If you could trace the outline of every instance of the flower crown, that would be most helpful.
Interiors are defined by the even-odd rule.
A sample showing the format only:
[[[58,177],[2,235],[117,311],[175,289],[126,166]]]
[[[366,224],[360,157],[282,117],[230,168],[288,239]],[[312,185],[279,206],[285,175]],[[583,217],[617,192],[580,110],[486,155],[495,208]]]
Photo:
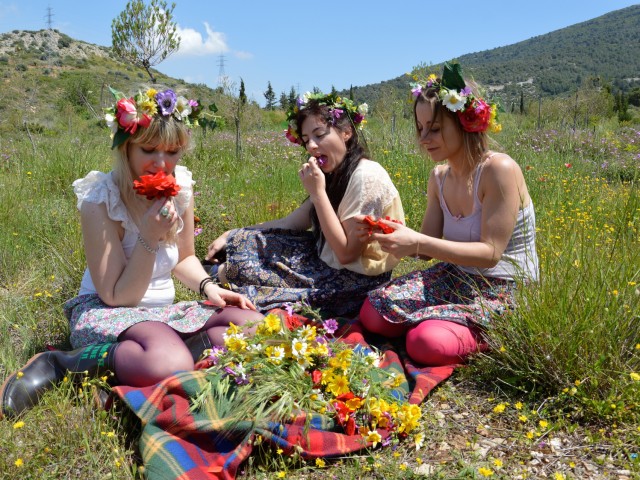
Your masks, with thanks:
[[[178,96],[173,90],[169,89],[162,91],[158,91],[152,88],[143,93],[139,92],[135,96],[128,98],[121,92],[115,90],[109,87],[116,100],[116,104],[106,110],[105,119],[112,132],[113,143],[112,149],[117,147],[123,143],[140,128],[148,128],[155,116],[167,117],[171,116],[189,126],[197,126],[201,110],[199,103],[195,100],[188,100],[182,96]]]
[[[333,123],[344,114],[348,116],[353,125],[358,127],[358,129],[362,129],[366,123],[365,116],[368,112],[368,106],[365,102],[357,106],[352,100],[332,94],[314,93],[306,92],[303,96],[298,98],[294,105],[290,106],[285,117],[288,123],[288,128],[285,132],[286,138],[294,144],[302,145],[302,141],[297,132],[297,127],[296,118],[299,111],[305,108],[310,101],[314,101],[321,105],[325,105],[329,107],[329,111],[333,118]]]
[[[483,132],[489,130],[496,133],[501,131],[502,127],[497,120],[497,104],[488,102],[481,98],[474,95],[470,87],[466,85],[462,75],[460,63],[451,64],[445,62],[441,80],[434,73],[427,77],[426,81],[418,83],[411,83],[413,98],[419,97],[423,91],[430,88],[437,90],[439,99],[446,108],[457,114],[463,129],[468,132]]]

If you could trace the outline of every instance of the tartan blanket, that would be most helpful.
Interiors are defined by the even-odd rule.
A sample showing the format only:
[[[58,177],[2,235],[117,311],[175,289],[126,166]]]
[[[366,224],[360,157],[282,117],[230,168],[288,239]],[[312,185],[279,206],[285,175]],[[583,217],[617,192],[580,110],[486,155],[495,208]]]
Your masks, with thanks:
[[[257,426],[251,421],[241,422],[225,418],[219,414],[213,402],[207,402],[201,410],[191,411],[191,400],[200,392],[208,380],[201,361],[194,371],[182,372],[168,378],[156,385],[143,388],[120,386],[114,388],[115,392],[141,420],[143,428],[139,443],[147,478],[154,480],[191,480],[234,479],[241,464],[250,456],[257,438],[276,449],[282,449],[285,454],[296,452],[306,459],[335,457],[359,451],[370,446],[361,435],[345,435],[327,416],[313,415],[310,428],[305,428],[305,416],[288,423]],[[400,386],[411,404],[420,404],[432,389],[451,375],[456,365],[437,367],[419,367],[413,364],[402,347],[379,337],[365,335],[358,322],[354,320],[340,319],[341,327],[339,333],[342,341],[365,348],[374,345],[384,356],[380,368],[404,376],[404,381]],[[377,429],[384,440],[390,435],[388,431]],[[288,315],[283,311],[275,310],[282,317]]]

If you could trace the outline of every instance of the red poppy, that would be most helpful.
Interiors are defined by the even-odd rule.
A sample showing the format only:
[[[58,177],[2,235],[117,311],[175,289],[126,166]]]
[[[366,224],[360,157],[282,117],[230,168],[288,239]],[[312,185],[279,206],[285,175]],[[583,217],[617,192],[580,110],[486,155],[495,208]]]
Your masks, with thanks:
[[[379,220],[381,219],[375,220],[372,216],[368,215],[364,217],[364,223],[368,224],[370,227],[374,228],[376,227],[382,230],[384,234],[393,233],[394,229]],[[392,219],[386,215],[385,220],[400,224],[403,224],[400,221]]]
[[[159,171],[152,175],[144,175],[140,177],[140,180],[134,180],[134,188],[138,194],[146,196],[147,199],[151,200],[176,196],[180,190],[180,187],[176,183],[175,177],[171,174],[167,175],[164,171]]]
[[[319,385],[322,379],[322,372],[319,370],[314,370],[312,373],[311,378],[312,376],[313,385],[315,386]]]

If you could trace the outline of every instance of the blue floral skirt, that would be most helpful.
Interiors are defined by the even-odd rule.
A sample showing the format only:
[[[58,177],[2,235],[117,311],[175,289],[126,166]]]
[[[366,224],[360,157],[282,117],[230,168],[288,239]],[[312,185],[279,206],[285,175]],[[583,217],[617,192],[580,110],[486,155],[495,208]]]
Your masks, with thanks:
[[[464,272],[452,264],[441,262],[428,269],[415,271],[398,278],[369,293],[369,299],[373,307],[389,322],[399,324],[415,325],[423,321],[433,319],[446,320],[468,326],[487,326],[493,316],[502,314],[505,310],[513,307],[514,303],[515,281],[472,275]]]
[[[227,240],[226,252],[227,256],[226,276],[232,290],[246,295],[262,313],[273,308],[282,308],[284,304],[305,301],[326,316],[345,316],[357,314],[368,292],[389,280],[391,276],[390,272],[375,276],[368,276],[345,269],[333,269],[319,258],[314,237],[311,232],[280,229],[240,229],[231,232]]]

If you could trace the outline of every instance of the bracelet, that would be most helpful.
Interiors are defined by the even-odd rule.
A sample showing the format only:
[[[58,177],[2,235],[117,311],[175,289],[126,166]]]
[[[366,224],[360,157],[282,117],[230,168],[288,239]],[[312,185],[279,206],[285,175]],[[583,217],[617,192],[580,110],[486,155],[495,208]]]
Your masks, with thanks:
[[[150,253],[154,254],[154,255],[158,253],[159,249],[158,245],[155,249],[150,247],[143,238],[139,232],[137,238],[139,243]]]
[[[209,276],[203,279],[200,283],[199,288],[199,292],[202,297],[206,296],[205,295],[205,291],[204,290],[207,285],[211,283],[214,283],[213,279]]]

